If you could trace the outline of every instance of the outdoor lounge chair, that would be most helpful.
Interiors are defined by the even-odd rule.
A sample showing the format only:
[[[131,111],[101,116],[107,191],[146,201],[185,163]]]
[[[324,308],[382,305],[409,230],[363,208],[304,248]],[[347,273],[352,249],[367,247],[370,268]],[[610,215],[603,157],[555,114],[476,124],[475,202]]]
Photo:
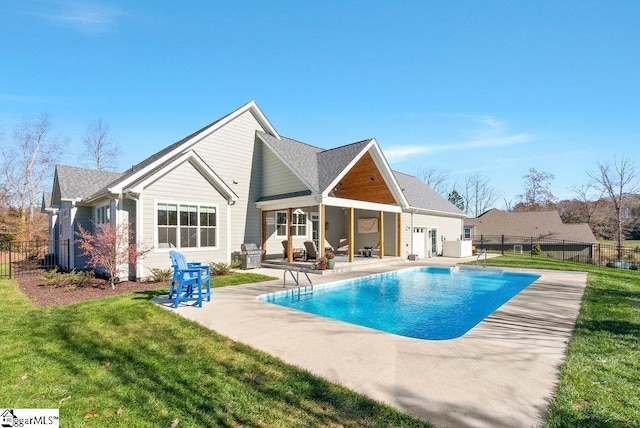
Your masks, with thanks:
[[[174,298],[173,307],[177,308],[180,302],[194,301],[198,303],[198,307],[202,307],[203,297],[210,301],[211,297],[210,276],[210,269],[209,265],[196,262],[188,263],[184,255],[173,250],[168,253],[172,262],[173,272],[173,276],[169,293],[169,299]],[[203,283],[207,288],[203,292]]]
[[[304,243],[306,251],[306,260],[310,260],[311,259],[316,260],[318,257],[318,251],[316,246],[314,242],[312,241],[305,241]]]
[[[349,251],[349,243],[348,239],[340,239],[339,247],[335,250],[335,254],[338,255],[348,255]]]
[[[292,251],[293,260],[303,258],[305,257],[305,251],[301,249],[296,249],[295,247]],[[287,253],[288,247],[288,241],[283,239],[282,243],[284,256],[284,259],[288,259],[288,251]]]
[[[380,242],[378,242],[377,246],[371,249],[371,255],[376,257],[380,257]]]

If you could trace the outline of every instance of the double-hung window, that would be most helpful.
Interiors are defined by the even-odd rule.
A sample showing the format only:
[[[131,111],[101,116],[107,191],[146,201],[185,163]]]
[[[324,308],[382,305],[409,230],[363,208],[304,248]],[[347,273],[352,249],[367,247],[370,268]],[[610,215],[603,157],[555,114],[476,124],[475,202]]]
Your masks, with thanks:
[[[204,206],[200,208],[200,245],[203,247],[212,247],[217,245],[216,235],[217,237],[217,213],[215,207],[210,207]]]
[[[307,214],[300,214],[292,213],[292,230],[291,232],[292,236],[307,236]],[[276,214],[276,235],[279,237],[287,237],[287,211],[277,211]]]
[[[177,224],[178,218],[177,211],[178,213],[177,204],[161,203],[157,205],[157,222],[158,244],[161,247],[178,247],[177,240],[178,231]]]
[[[179,248],[214,247],[217,246],[217,207],[204,205],[166,203],[157,203],[157,224],[158,246],[162,248],[174,247]]]
[[[293,213],[292,222],[292,236],[307,236],[307,214],[299,214]]]
[[[287,235],[287,212],[283,211],[278,211],[280,212],[276,212],[276,235],[280,237],[286,237]]]

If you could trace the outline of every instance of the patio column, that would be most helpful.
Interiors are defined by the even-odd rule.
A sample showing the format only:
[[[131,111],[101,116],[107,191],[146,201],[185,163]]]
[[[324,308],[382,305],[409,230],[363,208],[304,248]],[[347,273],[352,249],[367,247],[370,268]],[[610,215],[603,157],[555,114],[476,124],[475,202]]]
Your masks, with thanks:
[[[379,226],[379,242],[380,246],[379,251],[379,258],[382,259],[384,255],[384,246],[385,248],[384,241],[384,213],[383,211],[379,211],[378,228]]]
[[[349,252],[348,256],[349,262],[354,262],[354,248],[355,241],[354,239],[355,237],[354,230],[355,210],[352,206],[349,210],[349,233],[348,231],[349,237],[349,246],[348,250]]]
[[[396,214],[397,220],[397,234],[396,241],[397,239],[396,252],[396,257],[400,257],[402,253],[402,218],[401,213],[397,213],[399,214]]]
[[[267,241],[267,214],[266,210],[261,212],[262,218],[262,224],[261,228],[262,238],[262,245],[261,247],[263,251],[262,254],[261,259],[264,260],[266,259]]]
[[[318,218],[319,224],[319,246],[318,250],[322,257],[325,252],[325,247],[324,245],[326,233],[325,226],[326,221],[325,220],[325,205],[320,203],[319,208],[319,220]]]
[[[287,254],[288,262],[291,263],[294,261],[293,256],[293,241],[292,236],[293,236],[292,232],[293,226],[292,219],[293,209],[288,207],[287,214],[287,229],[288,233],[287,240]]]

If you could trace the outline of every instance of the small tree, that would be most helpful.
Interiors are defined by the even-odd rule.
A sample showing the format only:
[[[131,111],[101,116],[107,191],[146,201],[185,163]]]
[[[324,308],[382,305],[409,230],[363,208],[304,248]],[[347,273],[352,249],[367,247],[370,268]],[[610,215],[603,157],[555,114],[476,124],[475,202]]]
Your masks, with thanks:
[[[543,171],[538,171],[534,168],[530,168],[529,173],[523,176],[525,183],[525,193],[518,196],[522,202],[517,207],[524,211],[536,211],[547,210],[551,208],[555,209],[555,197],[550,189],[552,180],[554,179],[554,175]]]
[[[93,233],[79,226],[79,230],[76,234],[81,255],[88,257],[87,264],[94,271],[99,268],[104,269],[108,276],[108,281],[113,289],[119,280],[118,273],[126,266],[137,264],[138,258],[149,252],[152,248],[146,248],[142,245],[134,241],[134,233],[131,221],[127,224],[104,223],[96,225]]]
[[[462,211],[466,210],[465,209],[465,205],[464,200],[460,194],[458,193],[456,189],[454,189],[449,193],[448,198],[448,200],[458,208]]]

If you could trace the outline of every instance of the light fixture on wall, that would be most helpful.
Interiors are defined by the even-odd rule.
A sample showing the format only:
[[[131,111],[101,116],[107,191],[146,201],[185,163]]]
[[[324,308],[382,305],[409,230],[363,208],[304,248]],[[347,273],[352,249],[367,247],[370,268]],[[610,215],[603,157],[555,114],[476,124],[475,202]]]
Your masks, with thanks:
[[[305,213],[304,211],[299,208],[298,208],[292,212],[294,213],[292,214],[300,215],[304,215]]]

